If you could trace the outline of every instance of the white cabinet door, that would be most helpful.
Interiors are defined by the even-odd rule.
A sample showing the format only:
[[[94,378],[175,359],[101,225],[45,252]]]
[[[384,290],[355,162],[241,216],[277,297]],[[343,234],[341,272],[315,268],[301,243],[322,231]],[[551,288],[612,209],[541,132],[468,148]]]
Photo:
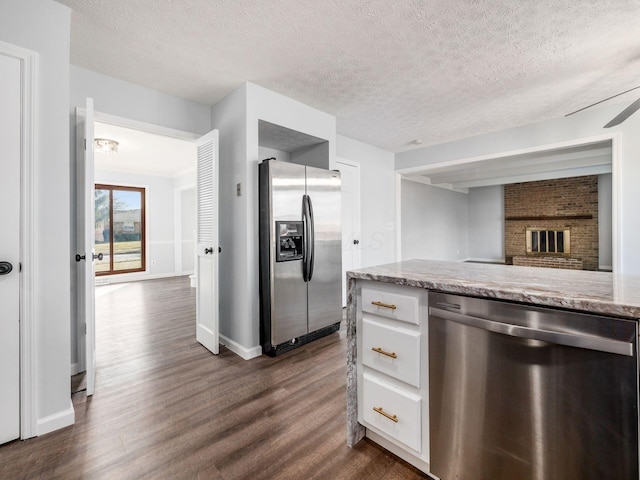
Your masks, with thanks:
[[[0,226],[0,292],[0,392],[0,444],[16,439],[20,435],[19,374],[19,282],[20,202],[21,125],[21,67],[19,59],[0,54],[0,133],[0,147],[3,151],[0,159]]]
[[[197,140],[197,188],[196,192],[197,206],[196,277],[197,281],[196,294],[196,337],[198,342],[215,354],[219,354],[218,305],[218,168],[218,131],[214,130]]]

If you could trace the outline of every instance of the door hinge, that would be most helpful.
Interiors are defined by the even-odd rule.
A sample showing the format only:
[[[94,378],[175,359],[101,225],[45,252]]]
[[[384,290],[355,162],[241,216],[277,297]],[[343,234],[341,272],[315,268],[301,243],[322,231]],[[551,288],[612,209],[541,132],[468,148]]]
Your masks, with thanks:
[[[88,334],[87,333],[87,325],[88,324],[84,323],[84,335]]]
[[[84,142],[84,149],[86,152],[87,148],[87,140],[85,137]]]

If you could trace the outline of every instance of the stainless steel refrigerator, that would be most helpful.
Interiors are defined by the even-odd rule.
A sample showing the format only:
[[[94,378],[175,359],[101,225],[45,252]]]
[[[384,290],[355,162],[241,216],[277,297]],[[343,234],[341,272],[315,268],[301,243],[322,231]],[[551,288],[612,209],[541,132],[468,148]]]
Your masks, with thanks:
[[[341,300],[341,181],[339,172],[269,159],[259,164],[260,310],[261,323],[260,334],[263,353],[274,356],[338,330],[342,315]]]

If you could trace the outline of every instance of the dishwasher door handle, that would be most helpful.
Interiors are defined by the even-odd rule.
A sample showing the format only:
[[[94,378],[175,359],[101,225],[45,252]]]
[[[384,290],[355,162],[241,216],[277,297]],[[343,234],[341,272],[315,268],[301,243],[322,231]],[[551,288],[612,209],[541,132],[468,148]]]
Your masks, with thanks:
[[[434,316],[461,324],[475,327],[497,333],[534,340],[610,353],[630,356],[634,355],[633,343],[590,335],[580,335],[533,328],[505,323],[471,316],[436,308],[430,307],[430,316]]]

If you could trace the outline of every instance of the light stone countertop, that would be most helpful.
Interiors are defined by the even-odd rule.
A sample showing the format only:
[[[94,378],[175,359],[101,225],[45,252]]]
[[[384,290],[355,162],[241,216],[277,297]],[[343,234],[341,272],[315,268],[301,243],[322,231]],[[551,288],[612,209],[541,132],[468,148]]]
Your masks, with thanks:
[[[457,294],[525,303],[540,306],[561,308],[596,314],[640,320],[640,276],[622,275],[612,273],[473,263],[417,260],[410,260],[401,262],[371,267],[348,272],[347,335],[347,444],[352,447],[365,436],[365,429],[357,420],[357,396],[356,287],[356,280],[369,280],[399,285],[403,285]]]
[[[465,295],[497,299],[620,317],[640,319],[640,276],[623,275],[604,272],[553,269],[490,264],[419,260],[409,260],[401,262],[371,267],[347,272],[348,278],[371,280],[387,283],[410,286]]]

